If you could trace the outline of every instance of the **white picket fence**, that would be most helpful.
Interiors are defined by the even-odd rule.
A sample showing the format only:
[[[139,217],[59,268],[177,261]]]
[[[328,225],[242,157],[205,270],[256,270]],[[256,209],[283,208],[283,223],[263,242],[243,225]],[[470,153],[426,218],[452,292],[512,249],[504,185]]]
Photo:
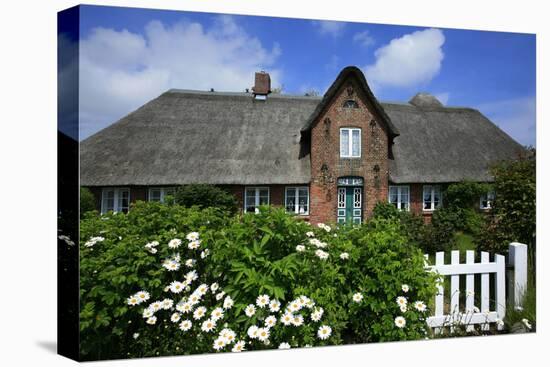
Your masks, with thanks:
[[[449,327],[453,331],[453,325],[466,325],[466,331],[473,331],[474,325],[479,324],[483,330],[488,330],[491,323],[497,323],[497,328],[502,330],[502,323],[497,321],[505,319],[507,301],[506,294],[507,286],[505,257],[499,254],[494,255],[494,261],[490,261],[489,253],[481,251],[480,262],[475,262],[475,251],[466,251],[466,263],[460,263],[460,251],[451,251],[451,264],[445,264],[445,252],[436,252],[435,265],[428,265],[426,269],[437,273],[441,276],[438,285],[438,292],[435,298],[435,314],[427,318],[428,325],[438,332],[444,327]],[[518,243],[510,243],[509,252],[508,290],[516,307],[521,305],[522,297],[527,285],[527,245]],[[445,313],[445,298],[444,279],[445,275],[450,277],[450,288],[448,292],[449,306]],[[480,274],[480,290],[479,305],[475,304],[476,274]],[[490,274],[495,274],[494,289],[495,296],[492,310],[490,300],[491,290]],[[465,275],[465,289],[460,289],[460,275]],[[463,305],[460,301],[460,294],[465,294]],[[426,261],[429,255],[425,255]]]

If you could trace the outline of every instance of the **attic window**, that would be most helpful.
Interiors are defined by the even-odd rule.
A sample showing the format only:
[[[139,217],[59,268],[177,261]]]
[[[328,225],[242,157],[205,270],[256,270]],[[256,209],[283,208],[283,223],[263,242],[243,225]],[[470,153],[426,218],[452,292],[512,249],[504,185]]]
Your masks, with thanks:
[[[343,105],[344,108],[359,108],[359,107],[356,101],[352,100],[346,100]]]

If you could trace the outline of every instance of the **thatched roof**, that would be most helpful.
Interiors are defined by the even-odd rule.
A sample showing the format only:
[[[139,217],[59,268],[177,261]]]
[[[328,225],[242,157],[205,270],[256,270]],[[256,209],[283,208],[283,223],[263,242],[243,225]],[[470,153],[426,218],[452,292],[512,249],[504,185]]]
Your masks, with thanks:
[[[311,117],[327,101],[317,97],[302,97],[271,94],[266,101],[255,101],[251,94],[170,90],[115,123],[83,141],[80,146],[80,168],[81,186],[138,185],[176,185],[194,183],[227,184],[298,184],[310,182],[310,159],[307,138],[301,140],[301,131],[306,131],[311,124]],[[390,180],[396,183],[431,182],[454,182],[466,179],[489,181],[488,165],[498,160],[514,158],[523,148],[475,109],[444,107],[423,94],[414,104],[379,103],[379,106],[390,121],[390,133],[394,133],[393,158],[390,162]]]

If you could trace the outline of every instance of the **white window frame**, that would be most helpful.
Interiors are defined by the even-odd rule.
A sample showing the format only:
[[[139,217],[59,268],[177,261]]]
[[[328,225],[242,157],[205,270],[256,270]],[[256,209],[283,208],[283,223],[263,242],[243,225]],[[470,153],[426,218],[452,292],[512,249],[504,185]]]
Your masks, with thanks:
[[[119,212],[122,210],[119,206],[119,198],[121,195],[121,193],[127,191],[128,193],[128,212],[130,208],[131,193],[129,188],[125,187],[111,187],[107,188],[103,188],[101,198],[101,214],[108,213],[105,206],[106,194],[109,190],[114,192],[113,197],[113,212]]]
[[[150,187],[148,191],[148,201],[152,201],[154,200],[151,200],[152,195],[151,192],[154,190],[160,190],[160,202],[164,204],[165,198],[167,195],[167,191],[169,190],[173,191],[174,195],[171,196],[174,196],[175,194],[175,187]]]
[[[437,209],[442,207],[443,200],[442,189],[440,185],[423,185],[422,196],[422,207],[424,212],[432,212]],[[425,210],[424,205],[424,197],[425,192],[428,187],[430,187],[431,188],[430,193],[431,193],[430,202],[430,208]],[[434,201],[435,191],[436,187],[439,191],[439,202],[437,206],[434,205]]]
[[[310,205],[309,187],[307,186],[287,186],[289,187],[285,187],[285,199],[284,203],[285,209],[287,212],[305,216],[309,215],[309,203]],[[299,191],[305,189],[307,192],[307,199],[306,212],[302,213],[299,212]],[[292,211],[288,211],[287,208],[288,190],[293,190],[294,202],[294,210]]]
[[[391,189],[396,187],[397,191],[397,209],[402,210],[410,211],[410,186],[408,185],[391,185],[389,186],[388,195],[388,201],[390,204],[394,204],[391,202]],[[401,198],[402,194],[402,188],[406,188],[408,192],[408,196],[407,194],[408,199],[406,203],[406,207],[404,209],[402,206],[402,202]],[[421,206],[424,206],[423,202]]]
[[[244,204],[243,209],[244,213],[247,213],[247,206],[248,190],[254,189],[255,191],[255,213],[259,213],[260,190],[264,190],[267,189],[267,205],[271,204],[270,203],[270,188],[267,186],[246,186],[244,190]]]
[[[360,158],[362,149],[361,142],[362,138],[361,133],[361,128],[340,128],[340,145],[339,143],[340,157],[343,158]],[[353,155],[353,131],[358,131],[359,133],[359,150],[358,155]],[[347,153],[346,154],[342,154],[342,136],[344,131],[348,131],[349,136]]]
[[[480,209],[485,210],[493,209],[492,208],[492,203],[494,202],[495,198],[495,194],[493,190],[491,190],[489,191],[480,197]],[[486,206],[483,205],[483,201],[486,201],[488,205]]]

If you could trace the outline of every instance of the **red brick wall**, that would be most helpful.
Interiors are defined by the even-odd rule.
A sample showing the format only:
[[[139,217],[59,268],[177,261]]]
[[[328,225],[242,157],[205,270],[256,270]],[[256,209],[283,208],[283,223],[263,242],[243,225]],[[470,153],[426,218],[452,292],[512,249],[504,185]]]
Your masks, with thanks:
[[[388,180],[388,135],[387,128],[374,111],[373,107],[366,97],[356,80],[350,77],[342,86],[335,96],[331,104],[320,116],[311,132],[311,170],[312,180],[310,188],[310,215],[312,223],[336,221],[337,193],[337,178],[345,176],[358,176],[364,178],[363,203],[363,219],[369,218],[376,203],[381,200],[387,200]],[[361,158],[344,159],[340,158],[339,144],[341,127],[356,127],[361,128]],[[359,109],[343,108],[343,103],[349,99],[353,99],[358,103]],[[350,96],[348,93],[349,86],[353,92]]]

